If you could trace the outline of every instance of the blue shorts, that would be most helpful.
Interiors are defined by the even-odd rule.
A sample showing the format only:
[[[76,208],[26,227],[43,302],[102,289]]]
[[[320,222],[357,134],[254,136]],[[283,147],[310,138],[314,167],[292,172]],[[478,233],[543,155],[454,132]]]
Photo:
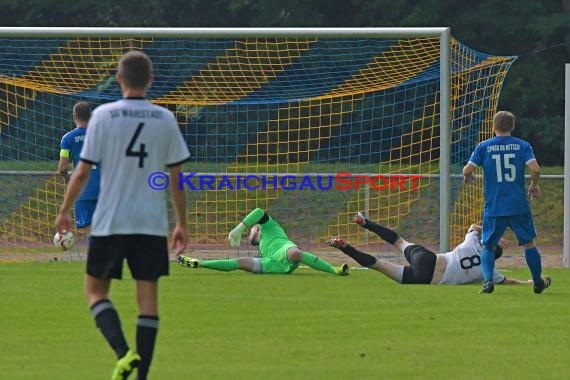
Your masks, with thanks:
[[[488,217],[484,215],[482,229],[482,245],[490,247],[496,246],[498,242],[504,233],[507,227],[511,229],[517,238],[520,246],[531,242],[537,237],[532,216],[529,212],[528,214],[496,217]]]
[[[75,204],[74,210],[75,214],[75,223],[77,228],[83,228],[87,226],[91,225],[92,219],[93,214],[98,200],[78,200]]]

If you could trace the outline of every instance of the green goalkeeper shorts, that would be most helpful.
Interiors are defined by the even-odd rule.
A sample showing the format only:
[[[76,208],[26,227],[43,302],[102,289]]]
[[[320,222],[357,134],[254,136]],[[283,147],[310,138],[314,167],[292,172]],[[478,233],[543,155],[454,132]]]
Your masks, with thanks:
[[[299,265],[290,263],[287,257],[286,253],[289,248],[297,246],[294,243],[290,242],[290,245],[283,245],[279,251],[275,253],[270,257],[264,257],[260,258],[261,270],[261,274],[288,274],[293,272]]]

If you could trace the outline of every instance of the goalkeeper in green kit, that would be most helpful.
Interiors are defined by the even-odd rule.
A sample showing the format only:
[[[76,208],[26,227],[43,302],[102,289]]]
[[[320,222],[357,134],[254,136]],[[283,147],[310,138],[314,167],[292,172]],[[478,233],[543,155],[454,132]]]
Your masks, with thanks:
[[[260,258],[246,257],[234,259],[210,260],[201,260],[184,256],[178,256],[178,263],[189,268],[204,268],[222,271],[231,271],[239,269],[256,274],[288,274],[293,272],[301,263],[314,269],[336,275],[347,276],[349,269],[348,264],[343,264],[339,267],[335,267],[309,252],[303,251],[293,242],[289,239],[282,227],[262,209],[256,208],[248,214],[240,224],[230,232],[229,237],[230,244],[234,247],[239,247],[243,233],[250,227],[249,239],[250,245],[259,246]]]

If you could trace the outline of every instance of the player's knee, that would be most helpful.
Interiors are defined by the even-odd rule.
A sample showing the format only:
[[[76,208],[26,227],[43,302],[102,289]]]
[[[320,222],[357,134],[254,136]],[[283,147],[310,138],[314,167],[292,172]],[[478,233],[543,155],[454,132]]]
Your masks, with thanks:
[[[247,257],[237,258],[238,268],[245,271],[252,272],[254,271],[255,263],[255,258]]]
[[[525,249],[530,249],[535,248],[535,245],[533,241],[532,240],[529,242],[525,242],[527,243],[522,244]]]
[[[393,245],[396,249],[402,253],[404,253],[405,249],[409,246],[414,245],[414,243],[411,243],[400,237],[398,239]]]
[[[292,248],[287,251],[287,257],[290,262],[300,262],[302,259],[302,251],[297,248]]]
[[[108,298],[108,294],[105,294],[101,292],[94,291],[90,289],[85,289],[85,295],[88,305],[91,306],[95,304],[100,301]]]

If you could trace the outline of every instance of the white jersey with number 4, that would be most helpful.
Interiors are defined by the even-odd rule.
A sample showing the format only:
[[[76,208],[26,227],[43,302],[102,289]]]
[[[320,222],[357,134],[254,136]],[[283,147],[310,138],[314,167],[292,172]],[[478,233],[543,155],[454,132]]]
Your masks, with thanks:
[[[89,122],[80,160],[94,164],[101,163],[101,178],[99,199],[93,216],[91,236],[106,236],[118,234],[144,234],[160,236],[167,236],[168,230],[167,201],[166,197],[168,190],[154,190],[149,184],[151,174],[165,171],[168,166],[174,166],[186,161],[190,155],[173,113],[165,108],[153,104],[142,98],[128,98],[99,106],[95,109]],[[162,179],[154,183],[162,182],[168,179]]]
[[[446,259],[447,265],[445,271],[439,284],[466,284],[480,282],[482,281],[481,263],[480,254],[482,247],[479,241],[478,235],[476,231],[470,231],[465,235],[465,240],[452,251],[440,255]],[[494,283],[500,283],[504,282],[505,278],[501,273],[495,270],[493,276]]]

